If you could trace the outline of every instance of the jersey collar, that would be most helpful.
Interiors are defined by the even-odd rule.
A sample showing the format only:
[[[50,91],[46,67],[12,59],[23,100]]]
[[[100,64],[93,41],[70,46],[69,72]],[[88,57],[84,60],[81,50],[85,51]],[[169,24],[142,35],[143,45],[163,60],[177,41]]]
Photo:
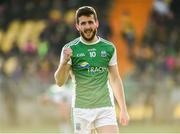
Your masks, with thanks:
[[[94,42],[90,43],[88,43],[82,40],[82,37],[80,35],[80,41],[84,44],[88,45],[92,45],[96,44],[100,42],[100,37],[98,36],[97,35],[98,39],[98,40]]]

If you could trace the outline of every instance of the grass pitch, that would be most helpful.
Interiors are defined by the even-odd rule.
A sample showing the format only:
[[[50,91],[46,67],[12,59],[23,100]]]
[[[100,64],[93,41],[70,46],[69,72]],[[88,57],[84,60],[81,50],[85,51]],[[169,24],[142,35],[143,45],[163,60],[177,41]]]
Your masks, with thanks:
[[[120,126],[120,133],[126,133],[124,134],[131,133],[166,133],[180,133],[180,129],[179,124],[180,124],[179,122],[167,123],[152,123],[136,122],[132,122],[127,126]],[[25,125],[13,126],[9,126],[1,124],[0,127],[0,133],[47,133],[59,133],[58,124],[54,124],[38,125]]]

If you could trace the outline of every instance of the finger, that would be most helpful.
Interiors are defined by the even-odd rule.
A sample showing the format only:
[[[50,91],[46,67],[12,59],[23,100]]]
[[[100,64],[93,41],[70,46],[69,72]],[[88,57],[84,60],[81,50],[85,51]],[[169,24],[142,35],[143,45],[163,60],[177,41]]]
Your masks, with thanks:
[[[65,54],[71,54],[72,52],[71,48],[65,48],[64,51]]]
[[[121,123],[123,126],[128,125],[128,120],[122,118],[121,121]]]

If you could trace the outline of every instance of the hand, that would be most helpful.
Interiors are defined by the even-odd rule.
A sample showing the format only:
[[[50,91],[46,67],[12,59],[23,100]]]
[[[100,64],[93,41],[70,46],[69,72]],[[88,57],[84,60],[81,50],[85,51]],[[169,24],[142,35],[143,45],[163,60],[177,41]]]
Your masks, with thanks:
[[[63,58],[64,56],[63,62],[66,63],[69,61],[72,55],[72,49],[70,48],[65,48],[63,52]]]
[[[129,121],[129,116],[127,111],[120,111],[119,121],[121,125],[122,123],[122,126],[124,126],[128,125]]]

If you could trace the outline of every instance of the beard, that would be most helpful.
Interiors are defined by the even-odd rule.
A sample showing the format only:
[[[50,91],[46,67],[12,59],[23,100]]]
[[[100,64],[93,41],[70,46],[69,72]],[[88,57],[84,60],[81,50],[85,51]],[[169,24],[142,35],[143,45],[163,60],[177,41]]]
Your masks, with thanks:
[[[97,30],[96,29],[92,30],[94,29],[89,29],[85,30],[84,32],[82,31],[80,31],[80,35],[82,36],[85,41],[92,41],[94,38],[97,32]],[[89,33],[92,34],[90,37],[88,37],[85,35],[87,31],[88,33],[89,31],[93,33]]]

